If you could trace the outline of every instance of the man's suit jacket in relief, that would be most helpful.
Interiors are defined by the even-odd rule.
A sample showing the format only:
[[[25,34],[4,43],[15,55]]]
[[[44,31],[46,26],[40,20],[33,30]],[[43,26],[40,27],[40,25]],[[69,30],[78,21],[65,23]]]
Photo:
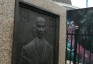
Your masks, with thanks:
[[[20,60],[19,64],[52,64],[53,61],[53,49],[52,49],[52,45],[50,44],[45,39],[42,39],[41,41],[38,38],[36,38],[28,44],[26,45],[22,49]],[[37,44],[37,43],[39,43]],[[39,44],[39,45],[38,45]]]

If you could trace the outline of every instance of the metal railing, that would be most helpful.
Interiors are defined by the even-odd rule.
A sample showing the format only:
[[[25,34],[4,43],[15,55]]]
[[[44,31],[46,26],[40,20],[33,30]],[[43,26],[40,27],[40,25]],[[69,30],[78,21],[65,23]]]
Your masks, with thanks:
[[[68,33],[68,30],[66,34],[66,58],[65,58],[65,64],[93,64],[93,60],[91,59],[92,56],[91,55],[93,53],[92,51],[92,39],[93,39],[93,35],[92,34],[87,34],[87,32],[84,32],[83,34],[81,34],[81,31],[79,31],[78,27],[76,27],[75,31],[72,31],[72,33]],[[88,54],[89,57],[87,58],[86,54]],[[88,43],[90,44],[90,46],[87,46]],[[69,61],[69,63],[66,62]],[[81,49],[83,49],[81,50]],[[82,51],[82,50],[84,50]],[[91,32],[92,33],[92,32]],[[90,38],[90,39],[89,39]],[[87,46],[87,47],[86,46]]]

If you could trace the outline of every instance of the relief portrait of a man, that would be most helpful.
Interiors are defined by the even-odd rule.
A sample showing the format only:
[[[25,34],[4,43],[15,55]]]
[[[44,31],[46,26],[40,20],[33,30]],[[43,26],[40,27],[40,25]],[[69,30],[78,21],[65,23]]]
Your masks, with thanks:
[[[46,25],[47,27],[45,18],[41,17],[37,17],[36,20],[35,27],[37,34],[37,36],[30,42],[26,45],[22,47],[21,56],[19,62],[19,64],[53,64],[53,48],[51,44],[45,39],[44,34],[46,33],[44,33],[46,29]]]

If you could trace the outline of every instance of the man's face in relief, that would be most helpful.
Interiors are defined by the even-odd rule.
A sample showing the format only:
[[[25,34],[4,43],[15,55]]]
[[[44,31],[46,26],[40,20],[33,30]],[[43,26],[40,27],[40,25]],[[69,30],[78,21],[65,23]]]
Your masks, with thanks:
[[[38,38],[42,38],[44,36],[44,32],[46,27],[45,23],[45,19],[41,17],[38,17],[36,20],[36,24],[37,34]]]

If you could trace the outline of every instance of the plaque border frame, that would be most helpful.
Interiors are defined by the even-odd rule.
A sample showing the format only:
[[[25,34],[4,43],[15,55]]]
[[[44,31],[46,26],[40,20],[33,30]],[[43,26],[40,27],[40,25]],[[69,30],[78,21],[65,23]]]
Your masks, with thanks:
[[[13,54],[15,52],[14,47],[16,47],[15,45],[17,44],[14,41],[15,40],[15,37],[17,37],[17,36],[15,36],[15,32],[17,32],[16,29],[18,27],[16,25],[17,25],[20,19],[20,16],[19,16],[19,9],[20,7],[23,7],[28,9],[28,8],[31,8],[32,11],[38,12],[45,15],[48,15],[49,16],[55,17],[57,20],[56,20],[56,28],[55,29],[56,29],[56,42],[55,42],[55,48],[54,49],[56,50],[54,51],[54,64],[59,64],[59,32],[61,32],[59,30],[60,27],[59,26],[60,24],[59,23],[60,23],[60,15],[57,14],[51,11],[48,11],[49,10],[43,9],[44,8],[39,7],[32,4],[31,3],[28,3],[21,0],[16,0],[16,2],[15,2],[15,13],[14,13],[14,32],[13,32],[13,44],[12,44],[12,61],[11,61],[11,64],[16,64],[16,61],[14,61],[15,57],[14,57],[15,54]],[[15,26],[16,26],[16,27]]]

